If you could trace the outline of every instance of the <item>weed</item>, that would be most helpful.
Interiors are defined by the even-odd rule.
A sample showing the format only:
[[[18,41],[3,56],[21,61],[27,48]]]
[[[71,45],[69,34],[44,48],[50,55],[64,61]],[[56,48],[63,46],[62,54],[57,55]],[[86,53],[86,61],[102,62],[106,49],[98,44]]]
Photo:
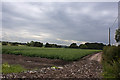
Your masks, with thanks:
[[[2,63],[2,73],[6,74],[9,73],[17,73],[25,71],[25,70],[22,66],[18,65],[9,65],[8,63],[4,63],[3,65]]]

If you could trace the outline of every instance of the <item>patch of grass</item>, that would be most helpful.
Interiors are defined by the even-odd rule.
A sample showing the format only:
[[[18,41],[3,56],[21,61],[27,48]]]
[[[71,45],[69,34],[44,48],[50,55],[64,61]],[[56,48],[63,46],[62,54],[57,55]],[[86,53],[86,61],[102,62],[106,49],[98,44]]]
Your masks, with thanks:
[[[4,63],[3,65],[2,63],[2,73],[6,74],[9,73],[17,73],[25,71],[25,70],[22,66],[18,65],[9,65],[8,63]]]
[[[110,46],[106,47],[104,47],[103,52],[104,52],[102,56],[103,60],[102,59],[103,69],[104,71],[103,76],[106,78],[120,78],[120,47]]]
[[[5,54],[11,54],[20,55],[32,57],[40,57],[45,58],[56,59],[60,59],[70,61],[77,60],[84,56],[94,53],[99,52],[102,50],[97,50],[83,49],[77,49],[63,48],[46,48],[34,47],[20,46],[3,46],[2,49],[2,53]]]

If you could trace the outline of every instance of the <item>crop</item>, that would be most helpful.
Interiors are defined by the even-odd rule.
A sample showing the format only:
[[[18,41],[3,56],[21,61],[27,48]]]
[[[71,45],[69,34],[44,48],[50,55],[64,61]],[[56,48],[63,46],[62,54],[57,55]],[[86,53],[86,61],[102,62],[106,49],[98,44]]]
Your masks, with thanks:
[[[45,48],[35,47],[21,46],[3,46],[2,49],[2,53],[5,54],[11,54],[20,55],[32,57],[38,57],[45,58],[56,59],[60,59],[70,61],[77,60],[89,54],[100,52],[102,50],[96,50],[82,49],[77,49],[63,48]]]

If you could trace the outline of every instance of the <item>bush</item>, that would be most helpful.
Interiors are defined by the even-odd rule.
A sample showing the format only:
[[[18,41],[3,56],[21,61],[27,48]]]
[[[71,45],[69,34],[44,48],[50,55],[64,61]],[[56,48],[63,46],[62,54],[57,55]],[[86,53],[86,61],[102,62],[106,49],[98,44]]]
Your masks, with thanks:
[[[115,38],[116,42],[119,42],[120,40],[120,29],[117,29],[115,34]]]
[[[107,77],[112,78],[120,78],[120,47],[112,46],[106,46],[108,47],[104,47],[103,52],[102,58],[103,60],[102,61],[104,73],[104,77],[109,78]]]

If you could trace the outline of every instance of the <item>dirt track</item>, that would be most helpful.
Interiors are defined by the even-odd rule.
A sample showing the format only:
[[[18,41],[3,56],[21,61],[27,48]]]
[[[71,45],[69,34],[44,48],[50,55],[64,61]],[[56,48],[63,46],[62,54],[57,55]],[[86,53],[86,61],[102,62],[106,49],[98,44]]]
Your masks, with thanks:
[[[15,73],[11,74],[4,75],[3,73],[3,77],[14,78],[102,78],[101,74],[102,72],[102,67],[100,63],[101,59],[101,54],[103,53],[99,53],[95,54],[89,55],[83,58],[78,61],[70,62],[65,62],[65,63],[64,65],[63,63],[61,68],[56,69],[49,67],[41,68],[37,70],[24,72],[16,74]],[[60,64],[59,60],[55,60],[59,62],[59,63]],[[48,61],[47,64],[49,63]],[[59,66],[61,65],[59,65],[57,65]],[[54,60],[53,61],[54,63]]]
[[[102,55],[102,52],[100,53],[95,54],[89,58],[89,60],[93,60],[99,62],[100,64],[102,57],[101,53]]]

